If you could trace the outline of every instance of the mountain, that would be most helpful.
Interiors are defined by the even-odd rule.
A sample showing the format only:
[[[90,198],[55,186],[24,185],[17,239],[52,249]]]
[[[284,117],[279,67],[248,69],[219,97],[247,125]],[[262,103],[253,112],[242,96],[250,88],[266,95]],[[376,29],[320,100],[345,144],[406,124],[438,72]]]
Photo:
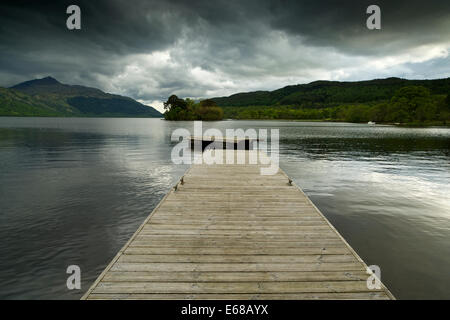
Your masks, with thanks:
[[[128,97],[106,93],[98,89],[79,85],[70,85],[64,84],[51,77],[32,80],[20,83],[9,88],[0,88],[0,116],[62,116],[87,117],[91,116],[98,117],[162,117],[162,114],[152,107],[144,105]]]
[[[54,109],[45,104],[29,95],[23,93],[19,91],[3,88],[0,87],[0,116],[61,116],[62,114]]]
[[[397,78],[388,78],[365,81],[348,82],[328,81],[317,81],[306,84],[288,86],[272,91],[260,91],[234,94],[228,97],[212,98],[223,110],[225,118],[238,119],[278,119],[331,121],[393,123],[397,123],[405,125],[450,125],[450,78],[431,80],[409,80]]]
[[[446,94],[450,93],[450,78],[431,80],[411,80],[396,78],[389,78],[385,79],[378,79],[367,81],[344,82],[332,81],[317,81],[306,84],[291,85],[272,91],[259,91],[234,94],[228,97],[218,97],[213,99],[220,107],[265,106],[283,106],[292,105],[310,108],[315,108],[330,107],[345,104],[376,102],[389,100],[395,93],[399,89],[406,86],[422,86],[430,90],[432,94]]]

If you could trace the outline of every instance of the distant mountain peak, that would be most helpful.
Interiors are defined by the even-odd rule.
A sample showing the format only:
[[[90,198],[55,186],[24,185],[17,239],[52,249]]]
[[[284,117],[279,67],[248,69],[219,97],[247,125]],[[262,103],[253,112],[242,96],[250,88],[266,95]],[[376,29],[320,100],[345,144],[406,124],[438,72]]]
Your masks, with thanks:
[[[13,86],[11,88],[15,89],[19,89],[31,87],[36,86],[45,86],[58,85],[62,85],[61,83],[54,78],[50,76],[48,76],[43,78],[26,81]]]
[[[128,97],[106,93],[99,89],[77,85],[70,85],[61,83],[50,75],[43,78],[26,81],[18,84],[10,88],[13,94],[18,92],[28,95],[26,102],[16,100],[15,102],[18,109],[25,104],[23,113],[27,112],[38,115],[87,116],[114,116],[137,117],[161,117],[161,113],[150,106],[146,106]],[[20,111],[15,111],[11,114],[20,115]],[[2,106],[0,105],[0,115]],[[0,95],[0,102],[1,104],[1,93]]]
[[[46,76],[48,77],[43,77],[45,78],[34,80],[36,81],[40,81],[42,83],[47,83],[52,84],[59,83],[57,84],[61,83],[54,78],[50,76]]]

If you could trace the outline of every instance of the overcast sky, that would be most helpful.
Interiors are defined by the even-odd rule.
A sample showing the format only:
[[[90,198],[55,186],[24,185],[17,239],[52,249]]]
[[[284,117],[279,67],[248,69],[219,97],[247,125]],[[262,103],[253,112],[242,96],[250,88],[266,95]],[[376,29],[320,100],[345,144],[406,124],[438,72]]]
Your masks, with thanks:
[[[291,1],[249,0],[200,1],[162,0],[29,1],[17,0],[9,2],[2,0],[0,7],[0,86],[10,86],[22,81],[50,75],[62,82],[96,87],[108,92],[129,96],[142,102],[157,107],[173,93],[181,97],[203,98],[228,95],[239,92],[258,90],[272,90],[291,84],[306,83],[317,80],[361,80],[394,76],[414,79],[450,77],[450,0],[369,1],[295,0]],[[382,30],[368,30],[366,26],[366,9],[371,3],[381,6]],[[81,30],[71,31],[66,28],[66,7],[75,3],[81,7]]]

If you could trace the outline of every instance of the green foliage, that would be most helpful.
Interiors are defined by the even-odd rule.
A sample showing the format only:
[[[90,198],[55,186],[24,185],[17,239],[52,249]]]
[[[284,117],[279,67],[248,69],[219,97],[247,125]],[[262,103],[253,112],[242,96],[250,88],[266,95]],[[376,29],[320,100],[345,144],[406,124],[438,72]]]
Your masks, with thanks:
[[[166,120],[194,120],[213,121],[222,120],[224,112],[213,100],[208,99],[204,100],[197,104],[191,99],[184,100],[179,98],[175,95],[171,95],[168,99],[164,104],[164,108],[166,109],[164,116]]]
[[[168,99],[164,104],[164,109],[169,111],[172,110],[179,109],[180,111],[183,110],[187,110],[188,104],[185,100],[179,98],[175,95],[171,95]]]
[[[61,116],[61,113],[34,99],[30,96],[22,93],[18,91],[4,88],[0,88],[0,116]]]
[[[208,121],[213,121],[222,120],[224,114],[222,108],[218,107],[216,103],[212,100],[209,99],[201,101],[196,109],[196,113],[199,117],[201,120]]]
[[[163,114],[166,120],[196,120],[196,116],[195,116],[193,108],[195,103],[190,99],[185,101],[185,100],[179,98],[175,95],[171,95],[168,99],[164,104],[164,109],[167,111]]]
[[[276,119],[309,120],[341,121],[361,123],[372,121],[382,123],[420,123],[445,124],[450,122],[450,108],[448,102],[448,96],[440,95],[432,95],[429,89],[419,86],[402,87],[395,91],[392,98],[386,101],[371,103],[345,104],[329,107],[315,108],[291,105],[258,106],[258,105],[243,107],[224,107],[225,118],[244,119]]]
[[[234,94],[228,97],[215,98],[213,99],[220,107],[233,106],[259,106],[294,105],[306,108],[320,108],[337,106],[345,104],[372,104],[375,102],[389,101],[400,88],[411,86],[421,86],[429,90],[433,95],[438,94],[448,94],[450,91],[450,78],[445,79],[427,80],[409,80],[397,78],[389,78],[387,79],[379,79],[367,81],[348,82],[326,81],[318,81],[307,84],[287,86],[283,88],[273,91],[260,91]]]
[[[226,118],[242,119],[282,119],[305,120],[320,120],[362,122],[372,121],[384,123],[439,123],[446,124],[450,122],[450,78],[431,80],[410,80],[394,78],[366,81],[350,82],[318,81],[307,84],[289,86],[273,91],[261,91],[235,94],[229,97],[216,98],[212,99],[219,105],[223,107]]]

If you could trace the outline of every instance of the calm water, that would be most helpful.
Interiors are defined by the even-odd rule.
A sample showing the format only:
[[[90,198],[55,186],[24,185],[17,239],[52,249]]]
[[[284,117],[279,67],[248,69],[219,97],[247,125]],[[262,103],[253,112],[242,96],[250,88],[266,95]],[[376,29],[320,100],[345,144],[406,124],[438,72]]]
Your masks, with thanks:
[[[168,122],[157,119],[75,119],[47,118],[0,118],[0,299],[78,299],[90,285],[184,171],[188,167],[173,165],[170,160],[172,130],[179,127],[192,128],[192,122]],[[231,128],[280,128],[280,166],[298,183],[365,261],[381,266],[382,280],[398,298],[427,298],[450,299],[450,128],[404,128],[347,124],[252,121],[224,121],[204,124],[204,127]],[[80,265],[82,272],[82,290],[69,291],[66,287],[66,267],[72,264]]]

